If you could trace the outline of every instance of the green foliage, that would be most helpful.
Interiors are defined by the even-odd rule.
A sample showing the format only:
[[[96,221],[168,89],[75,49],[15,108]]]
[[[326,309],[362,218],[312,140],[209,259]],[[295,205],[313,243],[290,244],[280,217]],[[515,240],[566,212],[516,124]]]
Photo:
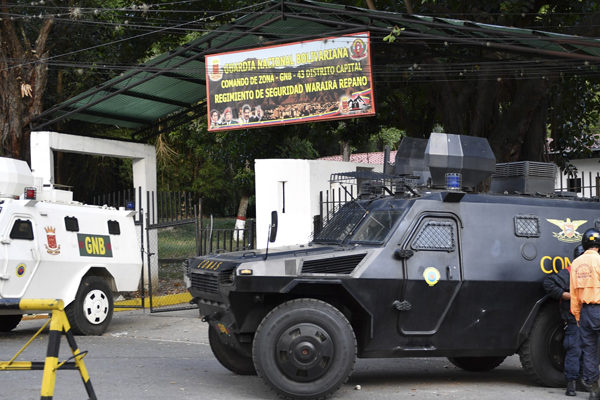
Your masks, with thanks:
[[[551,147],[557,154],[557,162],[562,167],[567,167],[571,158],[582,158],[591,156],[591,148],[600,141],[600,133],[598,127],[600,103],[600,84],[589,82],[585,78],[564,78],[561,82],[556,82],[552,88],[550,110],[550,132],[552,140]]]
[[[400,143],[403,137],[407,136],[406,135],[405,131],[399,129],[394,127],[382,127],[380,131],[370,137],[370,151],[381,151],[386,145],[391,149],[396,149]]]
[[[587,77],[559,73],[562,61],[553,66],[541,61],[534,72],[519,73],[516,67],[510,67],[511,62],[534,59],[538,56],[495,52],[487,55],[479,49],[462,46],[437,46],[433,43],[410,54],[406,48],[402,48],[414,65],[406,70],[405,78],[391,88],[384,88],[385,96],[380,89],[378,94],[384,105],[399,104],[395,126],[406,131],[408,136],[425,136],[436,123],[449,132],[488,137],[498,159],[504,161],[529,159],[539,161],[543,159],[547,126],[553,140],[552,148],[558,156],[557,163],[566,166],[569,158],[583,156],[590,153],[590,146],[595,144],[599,117],[597,93],[599,88],[594,74],[588,72]],[[542,2],[531,0],[494,0],[482,2],[463,0],[423,0],[411,2],[416,14],[463,19],[492,24],[591,36],[597,36],[600,30],[594,21],[600,10],[599,2],[548,0]],[[388,46],[400,46],[402,41],[393,41],[404,33],[395,26],[384,39]],[[423,83],[421,64],[426,65],[436,84]],[[459,74],[451,68],[464,62],[466,66]],[[582,62],[581,70],[591,68]]]
[[[314,148],[313,144],[307,139],[300,138],[296,136],[290,137],[285,137],[283,143],[277,148],[281,158],[306,159],[316,159],[319,155],[318,151]]]
[[[476,94],[486,89],[486,80],[461,81],[460,77],[442,75],[444,66],[480,59],[482,50],[459,46],[439,49],[432,41],[418,46],[402,46],[406,27],[395,26],[385,38],[372,36],[375,70],[377,117],[365,118],[248,130],[208,133],[204,116],[157,139],[160,190],[191,190],[203,198],[206,213],[234,215],[240,196],[253,192],[253,163],[258,158],[312,158],[340,153],[339,142],[348,142],[355,151],[380,151],[386,143],[394,149],[403,136],[426,137],[436,124],[453,133],[492,134],[511,110],[522,82],[503,77],[490,90],[495,109],[489,111],[475,101]],[[42,13],[60,11],[66,14],[57,17],[51,39],[52,56],[57,56],[49,64],[49,82],[45,100],[46,108],[105,81],[146,60],[204,35],[239,15],[227,11],[248,6],[248,2],[223,0],[181,3],[161,0],[148,6],[139,0],[86,0],[71,2],[58,8],[42,8]],[[534,0],[410,0],[416,14],[465,19],[494,24],[600,37],[600,26],[593,20],[600,9],[600,3],[591,1]],[[586,154],[598,133],[598,84],[590,78],[566,77],[549,83],[548,95],[540,98],[548,101],[547,126],[563,165],[576,153]],[[90,161],[66,155],[60,167],[69,168],[61,183],[77,185],[89,181],[97,192],[116,190],[116,186],[131,184],[130,163],[105,159]],[[35,37],[40,20],[33,18],[41,8],[26,5],[18,13],[32,16],[15,22],[26,37]],[[403,2],[377,1],[378,10],[406,12]],[[92,131],[96,135],[126,138],[129,133],[113,127]],[[64,131],[92,133],[88,125],[71,120]],[[440,67],[435,79],[427,80],[420,64]],[[489,60],[500,65],[507,53],[495,52]],[[365,7],[365,2],[346,0],[344,4]],[[479,117],[486,123],[477,128],[470,124]],[[105,173],[106,168],[115,168],[117,173]],[[513,148],[517,140],[506,139]],[[472,68],[480,72],[481,64]],[[469,100],[460,104],[461,96]]]

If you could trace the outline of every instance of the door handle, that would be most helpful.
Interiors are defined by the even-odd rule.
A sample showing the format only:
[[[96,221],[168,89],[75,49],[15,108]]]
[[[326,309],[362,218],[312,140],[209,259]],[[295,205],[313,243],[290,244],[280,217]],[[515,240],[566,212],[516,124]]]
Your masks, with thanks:
[[[448,266],[447,265],[446,270],[447,280],[453,280],[453,276],[452,269],[454,267]]]
[[[407,311],[411,310],[412,306],[411,303],[406,300],[398,301],[400,300],[396,300],[392,303],[392,307],[397,310],[400,311]]]

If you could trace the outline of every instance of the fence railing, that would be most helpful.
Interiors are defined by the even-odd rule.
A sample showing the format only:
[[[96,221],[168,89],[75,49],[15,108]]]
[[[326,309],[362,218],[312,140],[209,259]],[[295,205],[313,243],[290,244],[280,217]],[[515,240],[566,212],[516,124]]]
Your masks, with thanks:
[[[573,172],[569,170],[566,174],[562,169],[556,179],[555,190],[562,192],[569,192],[575,194],[579,197],[589,198],[596,197],[600,194],[600,172],[582,171]]]
[[[255,239],[256,225],[254,220],[247,220],[245,229],[225,229],[221,228],[217,229],[202,228],[200,232],[200,245],[199,254],[202,255],[213,253],[240,251],[252,249],[256,247]]]
[[[355,185],[348,185],[345,189],[341,187],[333,188],[326,191],[319,191],[319,214],[314,217],[313,224],[314,234],[318,234],[322,228],[333,216],[338,209],[342,206],[356,197],[357,190]]]
[[[577,172],[560,170],[557,174],[555,182],[555,191],[574,196],[586,198],[591,198],[600,196],[600,172],[582,171]],[[336,212],[345,204],[357,196],[355,185],[349,185],[346,191],[339,187],[319,192],[319,214],[314,216],[313,225],[313,235],[318,234]]]
[[[97,205],[106,205],[112,207],[126,207],[134,209],[138,202],[137,198],[139,195],[137,190],[133,188],[119,191],[108,193],[99,194],[92,196],[92,204]]]
[[[174,192],[150,192],[146,193],[147,199],[151,212],[150,225],[162,225],[166,226],[176,224],[182,221],[190,221],[195,219],[197,209],[193,194],[189,192],[176,191]],[[126,207],[132,209],[138,209],[139,199],[139,195],[135,189],[128,189],[120,191],[93,196],[93,204],[100,205],[105,205],[113,207]]]

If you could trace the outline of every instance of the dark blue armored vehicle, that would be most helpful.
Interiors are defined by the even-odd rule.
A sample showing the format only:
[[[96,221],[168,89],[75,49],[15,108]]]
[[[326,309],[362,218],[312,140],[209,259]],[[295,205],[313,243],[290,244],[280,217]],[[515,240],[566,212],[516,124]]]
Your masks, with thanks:
[[[596,199],[584,199],[554,193],[555,165],[546,163],[521,162],[498,165],[485,139],[456,135],[432,134],[429,141],[404,141],[399,149],[393,174],[380,175],[378,181],[366,182],[358,199],[344,205],[308,245],[271,250],[212,255],[189,259],[186,271],[191,294],[209,328],[210,346],[221,364],[237,374],[257,374],[281,396],[294,399],[324,398],[337,390],[351,374],[356,358],[444,356],[464,370],[485,371],[497,367],[507,356],[519,353],[523,367],[540,385],[564,385],[562,339],[563,327],[556,304],[545,296],[541,283],[546,275],[568,266],[585,229],[600,226],[600,202]],[[343,184],[353,177],[365,183],[364,176],[348,173],[332,177]]]

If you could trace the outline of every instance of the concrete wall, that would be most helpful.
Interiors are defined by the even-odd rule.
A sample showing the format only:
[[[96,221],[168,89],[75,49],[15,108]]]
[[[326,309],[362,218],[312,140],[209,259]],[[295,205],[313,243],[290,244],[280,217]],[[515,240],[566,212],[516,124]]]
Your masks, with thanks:
[[[356,171],[358,167],[371,169],[377,172],[382,172],[383,165],[317,160],[283,159],[263,159],[255,161],[256,216],[257,230],[257,248],[265,248],[267,243],[271,212],[275,209],[278,213],[278,233],[276,242],[268,245],[272,247],[306,243],[311,240],[313,229],[313,217],[319,214],[319,192],[328,190],[331,186],[329,180],[332,173]]]

